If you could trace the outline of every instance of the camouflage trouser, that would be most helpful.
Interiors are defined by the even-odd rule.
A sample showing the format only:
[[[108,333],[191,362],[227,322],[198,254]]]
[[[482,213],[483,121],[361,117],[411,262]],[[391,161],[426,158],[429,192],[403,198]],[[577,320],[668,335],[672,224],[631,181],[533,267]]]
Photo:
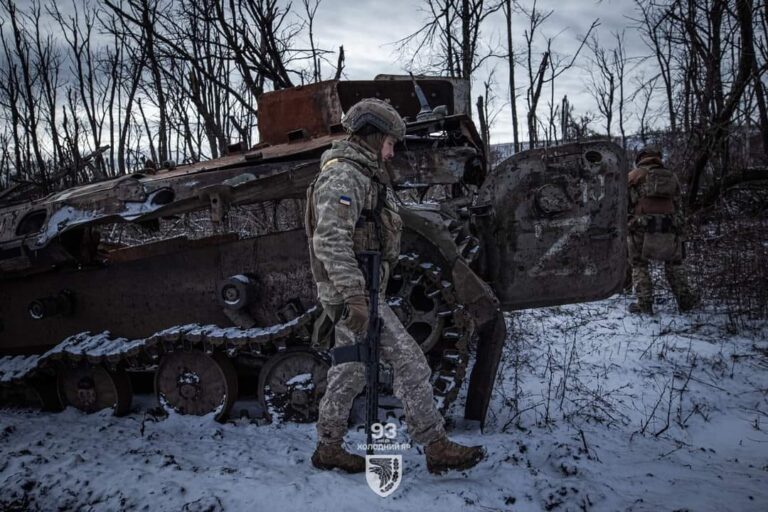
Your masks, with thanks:
[[[632,268],[632,279],[639,305],[653,305],[653,285],[649,267],[649,261],[642,256],[642,248],[644,231],[630,231],[628,238],[629,257]],[[683,308],[696,299],[688,283],[687,272],[682,260],[664,262],[665,275],[679,306]]]
[[[444,434],[444,421],[436,407],[430,382],[431,370],[419,345],[405,329],[396,315],[386,303],[381,303],[379,309],[382,325],[380,348],[380,359],[392,366],[394,373],[394,393],[403,403],[410,437],[418,443],[427,444]],[[325,443],[336,443],[342,441],[347,429],[349,415],[353,400],[365,388],[365,369],[363,363],[350,362],[332,366],[328,371],[326,392],[320,402],[317,426],[319,441]],[[336,346],[346,346],[355,343],[355,336],[341,321],[335,326]]]

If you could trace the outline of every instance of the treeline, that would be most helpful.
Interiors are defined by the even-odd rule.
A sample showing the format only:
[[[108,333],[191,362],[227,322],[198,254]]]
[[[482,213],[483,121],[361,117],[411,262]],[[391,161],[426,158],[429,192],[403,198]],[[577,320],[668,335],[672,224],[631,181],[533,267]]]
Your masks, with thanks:
[[[23,183],[43,193],[78,183],[124,174],[148,166],[160,166],[169,161],[194,161],[222,156],[233,141],[253,142],[258,117],[256,99],[261,93],[340,75],[343,65],[343,48],[338,54],[315,47],[312,24],[320,0],[303,0],[296,5],[272,0],[107,0],[103,2],[73,0],[68,4],[34,2],[22,8],[12,0],[0,0],[0,190]],[[323,77],[322,68],[330,69],[330,76]]]
[[[726,174],[747,161],[732,162],[730,137],[734,134],[748,141],[753,131],[761,134],[763,158],[768,154],[768,115],[764,82],[768,52],[768,4],[763,0],[676,0],[665,2],[654,0],[636,0],[638,15],[637,22],[651,53],[657,73],[649,77],[649,84],[660,84],[667,113],[667,126],[676,147],[681,148],[679,159],[688,181],[688,204],[694,207],[700,200],[702,178],[709,178],[708,197],[717,196]]]
[[[515,151],[523,149],[523,135],[527,135],[527,147],[548,145],[595,136],[613,137],[626,147],[631,125],[643,143],[661,138],[664,146],[676,149],[671,157],[687,181],[688,204],[694,206],[705,196],[716,197],[727,172],[746,163],[732,159],[733,135],[746,141],[759,132],[763,163],[768,159],[768,118],[765,80],[768,57],[768,3],[764,0],[634,0],[634,10],[625,27],[602,27],[597,15],[615,4],[595,2],[596,20],[576,33],[563,35],[561,27],[553,26],[554,9],[542,9],[538,0],[425,0],[428,24],[401,41],[401,50],[415,63],[450,76],[470,77],[483,65],[493,68],[484,81],[477,103],[481,132],[486,140],[503,108],[510,107]],[[555,87],[570,68],[581,74],[581,83],[595,103],[577,113],[566,95]],[[628,49],[626,39],[628,34],[640,34],[644,47]],[[494,73],[498,66],[506,71],[508,82],[500,84]],[[503,17],[503,31],[494,33],[494,22]],[[706,179],[707,193],[702,195],[702,181]]]
[[[29,183],[43,191],[123,173],[172,160],[178,163],[222,156],[232,142],[254,143],[258,119],[257,96],[265,91],[341,76],[345,52],[317,48],[315,17],[322,0],[104,0],[74,0],[62,6],[51,0],[19,8],[12,0],[0,0],[0,190],[16,183]],[[610,3],[597,3],[593,22],[563,31],[553,23],[553,9],[542,9],[538,0],[419,0],[424,22],[419,30],[397,41],[404,62],[412,71],[471,79],[480,131],[487,144],[500,117],[512,120],[514,149],[559,143],[598,135],[614,137],[626,146],[634,132],[643,143],[660,139],[675,150],[673,160],[687,182],[688,204],[717,196],[728,172],[752,163],[734,154],[734,139],[744,140],[743,148],[756,136],[764,160],[768,160],[768,101],[765,81],[768,58],[768,3],[764,0],[636,0],[624,27],[605,27],[597,17]],[[564,92],[563,74],[577,75],[594,102],[575,108]],[[628,47],[626,39],[636,40],[639,33],[643,45]]]

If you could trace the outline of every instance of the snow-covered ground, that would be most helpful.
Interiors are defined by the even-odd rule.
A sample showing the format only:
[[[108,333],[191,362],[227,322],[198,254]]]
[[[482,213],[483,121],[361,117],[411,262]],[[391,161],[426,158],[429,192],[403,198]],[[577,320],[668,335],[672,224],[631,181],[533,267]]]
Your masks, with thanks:
[[[151,415],[149,398],[139,397],[130,416],[116,418],[105,412],[88,415],[69,409],[58,415],[25,410],[0,410],[0,510],[175,510],[194,511],[450,510],[763,511],[768,511],[768,329],[728,333],[726,316],[704,311],[686,316],[677,315],[670,304],[656,305],[660,313],[652,319],[625,315],[628,298],[618,296],[601,302],[509,314],[510,333],[485,433],[461,419],[461,403],[451,410],[452,436],[460,442],[485,444],[490,456],[475,469],[436,477],[427,472],[421,451],[416,446],[404,453],[404,479],[395,494],[382,499],[369,489],[364,475],[317,471],[308,464],[314,445],[313,425],[258,425],[241,420],[221,425],[206,417],[171,416],[161,420]],[[362,442],[364,433],[351,429],[350,444]]]

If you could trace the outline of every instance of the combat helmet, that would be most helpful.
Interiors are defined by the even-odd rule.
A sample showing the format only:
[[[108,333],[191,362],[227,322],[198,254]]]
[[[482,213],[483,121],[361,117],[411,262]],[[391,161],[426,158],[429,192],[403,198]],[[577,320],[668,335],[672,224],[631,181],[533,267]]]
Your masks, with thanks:
[[[635,159],[635,164],[637,164],[642,160],[646,158],[653,157],[661,159],[662,157],[662,153],[660,149],[655,146],[649,145],[641,148],[638,152]]]
[[[404,138],[406,129],[405,124],[398,112],[388,103],[382,100],[374,98],[366,98],[353,105],[346,113],[342,119],[342,125],[347,132],[351,134],[356,133],[368,125],[380,131],[385,134],[393,137],[399,141]]]

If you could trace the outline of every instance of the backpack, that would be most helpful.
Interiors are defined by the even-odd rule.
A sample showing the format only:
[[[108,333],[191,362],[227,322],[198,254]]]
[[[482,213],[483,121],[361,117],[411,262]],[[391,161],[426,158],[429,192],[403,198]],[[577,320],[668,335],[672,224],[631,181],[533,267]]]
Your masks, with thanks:
[[[641,197],[657,198],[664,199],[676,199],[680,194],[680,189],[678,180],[672,171],[663,167],[653,167],[648,169],[645,179],[640,187],[640,193]]]

